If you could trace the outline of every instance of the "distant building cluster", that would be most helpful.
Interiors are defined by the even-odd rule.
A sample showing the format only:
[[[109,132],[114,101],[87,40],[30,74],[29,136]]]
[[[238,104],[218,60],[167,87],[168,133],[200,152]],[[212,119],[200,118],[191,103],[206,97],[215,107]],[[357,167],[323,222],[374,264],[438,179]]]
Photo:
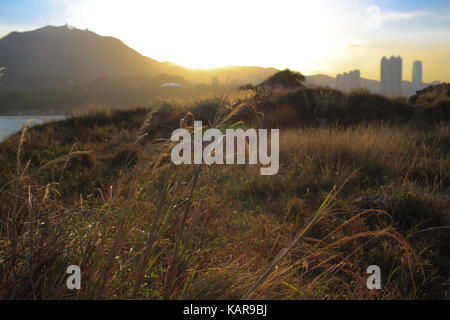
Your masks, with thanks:
[[[345,72],[342,74],[338,74],[336,78],[336,85],[337,89],[342,91],[345,92],[349,92],[360,89],[360,70],[353,70],[349,72]]]
[[[418,60],[414,61],[412,65],[412,81],[405,81],[402,79],[403,59],[399,56],[391,56],[390,58],[382,57],[380,64],[380,81],[361,78],[360,70],[355,70],[336,75],[335,82],[334,79],[330,82],[323,78],[316,78],[316,84],[324,86],[330,86],[344,92],[349,92],[360,89],[368,90],[370,92],[384,95],[388,97],[398,97],[400,96],[409,97],[428,86],[433,85],[440,84],[440,80],[429,83],[423,83],[423,66],[422,61]]]
[[[402,59],[399,55],[398,57],[391,56],[390,60],[383,56],[381,61],[380,92],[382,94],[389,97],[400,96],[402,95]]]

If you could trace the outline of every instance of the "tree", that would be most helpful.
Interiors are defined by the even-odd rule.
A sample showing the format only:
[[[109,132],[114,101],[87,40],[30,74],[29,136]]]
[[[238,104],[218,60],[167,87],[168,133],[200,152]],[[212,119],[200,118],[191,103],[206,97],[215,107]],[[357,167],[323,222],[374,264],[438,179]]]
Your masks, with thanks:
[[[264,89],[271,89],[276,88],[293,89],[305,86],[302,84],[306,81],[305,77],[299,72],[292,71],[287,69],[276,73],[263,82],[257,86]]]

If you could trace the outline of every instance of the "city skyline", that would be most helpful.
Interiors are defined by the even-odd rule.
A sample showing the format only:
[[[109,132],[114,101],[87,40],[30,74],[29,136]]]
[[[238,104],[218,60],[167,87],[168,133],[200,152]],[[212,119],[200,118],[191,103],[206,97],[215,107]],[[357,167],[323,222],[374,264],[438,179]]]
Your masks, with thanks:
[[[47,25],[63,25],[67,23],[80,29],[88,29],[101,35],[119,38],[126,44],[144,55],[160,61],[169,61],[192,68],[209,68],[230,65],[243,65],[294,69],[307,75],[316,74],[335,75],[343,70],[360,69],[367,79],[379,79],[379,56],[402,56],[404,64],[410,66],[419,56],[428,71],[423,75],[423,82],[442,81],[450,82],[450,50],[447,40],[450,36],[450,6],[448,1],[364,1],[340,1],[322,0],[315,2],[280,0],[276,7],[265,1],[230,1],[226,3],[200,0],[187,3],[183,1],[146,1],[66,0],[33,1],[29,0],[8,1],[0,0],[0,38],[10,32],[30,30]],[[411,73],[407,72],[403,79],[411,81]]]
[[[404,79],[403,65],[403,61],[402,57],[392,55],[388,58],[384,55],[380,61],[380,80],[375,80],[362,77],[359,68],[348,72],[336,74],[334,86],[335,88],[344,92],[349,92],[360,89],[366,89],[374,93],[378,93],[390,97],[402,95],[405,96],[410,96],[429,85],[440,84],[439,80],[428,82],[423,82],[423,64],[421,60],[415,60],[412,64],[410,69],[406,66],[405,71],[406,75],[411,69],[411,81]],[[372,85],[366,81],[372,81]],[[327,86],[324,82],[320,84]]]

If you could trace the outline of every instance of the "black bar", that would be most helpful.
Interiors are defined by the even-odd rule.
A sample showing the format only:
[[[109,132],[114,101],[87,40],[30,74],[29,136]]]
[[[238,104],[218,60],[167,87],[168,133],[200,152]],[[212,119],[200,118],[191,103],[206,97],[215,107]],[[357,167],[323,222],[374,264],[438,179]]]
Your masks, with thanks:
[[[312,316],[320,318],[327,314],[331,313],[333,317],[342,316],[363,319],[367,316],[376,317],[383,320],[392,309],[398,309],[403,318],[410,315],[416,315],[420,312],[427,310],[437,313],[439,309],[448,309],[450,305],[449,301],[366,301],[334,301],[314,300],[276,301],[270,300],[224,301],[225,300],[211,301],[132,301],[128,300],[104,301],[60,301],[0,301],[0,307],[3,313],[10,308],[16,318],[20,313],[31,311],[37,314],[49,314],[53,310],[62,309],[67,315],[79,317],[105,316],[105,312],[112,313],[117,316],[131,318],[144,316],[145,319],[300,319],[304,319]]]

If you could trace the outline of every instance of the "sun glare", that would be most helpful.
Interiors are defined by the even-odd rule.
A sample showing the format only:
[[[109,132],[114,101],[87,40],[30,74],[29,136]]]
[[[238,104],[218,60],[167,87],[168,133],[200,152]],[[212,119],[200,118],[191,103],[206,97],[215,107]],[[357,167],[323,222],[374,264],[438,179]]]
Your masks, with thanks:
[[[281,1],[275,6],[268,1],[177,1],[128,1],[134,4],[103,0],[85,1],[69,8],[69,23],[77,27],[89,28],[102,35],[113,35],[121,39],[128,45],[143,54],[161,61],[170,61],[191,68],[209,68],[230,65],[253,65],[282,68],[292,66],[305,72],[313,72],[313,65],[317,68],[326,67],[325,57],[331,52],[338,53],[340,47],[335,38],[335,27],[325,8],[331,8],[331,3],[325,6],[323,2]]]

